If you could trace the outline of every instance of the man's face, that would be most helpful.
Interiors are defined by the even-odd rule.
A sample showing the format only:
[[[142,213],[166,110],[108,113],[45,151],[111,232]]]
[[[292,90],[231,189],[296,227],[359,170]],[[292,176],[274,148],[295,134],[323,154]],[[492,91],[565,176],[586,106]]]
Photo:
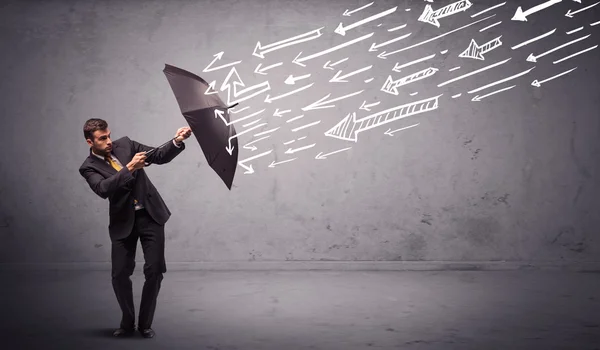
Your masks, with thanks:
[[[112,141],[110,137],[111,136],[111,132],[109,128],[103,130],[98,130],[93,133],[94,137],[93,141],[89,139],[86,140],[88,144],[92,147],[93,152],[102,155],[109,154],[112,150]]]

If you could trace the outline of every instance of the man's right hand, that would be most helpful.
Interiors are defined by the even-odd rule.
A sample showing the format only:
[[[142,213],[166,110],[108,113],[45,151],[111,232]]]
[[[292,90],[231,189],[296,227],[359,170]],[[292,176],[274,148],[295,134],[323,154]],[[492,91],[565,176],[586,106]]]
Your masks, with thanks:
[[[143,168],[145,165],[145,161],[147,157],[145,153],[147,152],[138,152],[127,165],[127,168],[131,171],[132,171]]]

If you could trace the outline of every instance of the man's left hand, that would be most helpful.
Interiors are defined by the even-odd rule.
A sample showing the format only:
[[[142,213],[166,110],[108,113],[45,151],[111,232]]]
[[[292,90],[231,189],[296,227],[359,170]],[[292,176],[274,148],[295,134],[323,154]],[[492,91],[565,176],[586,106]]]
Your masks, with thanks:
[[[175,142],[179,143],[188,138],[191,134],[192,133],[191,128],[187,127],[182,127],[178,129],[175,135]]]

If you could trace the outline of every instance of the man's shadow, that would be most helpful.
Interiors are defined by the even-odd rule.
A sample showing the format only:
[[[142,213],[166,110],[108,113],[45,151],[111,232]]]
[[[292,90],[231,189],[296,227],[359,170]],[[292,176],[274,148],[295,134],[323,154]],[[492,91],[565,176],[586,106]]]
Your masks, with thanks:
[[[137,330],[132,334],[128,336],[118,337],[113,336],[114,328],[102,328],[98,329],[87,329],[81,330],[80,334],[87,338],[112,338],[117,340],[128,339],[132,339],[136,338]]]

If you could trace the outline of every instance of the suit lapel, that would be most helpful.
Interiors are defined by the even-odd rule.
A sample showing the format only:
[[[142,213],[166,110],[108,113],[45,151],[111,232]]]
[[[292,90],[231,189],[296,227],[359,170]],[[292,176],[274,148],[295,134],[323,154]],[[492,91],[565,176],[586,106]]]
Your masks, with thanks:
[[[89,155],[91,162],[98,165],[98,167],[103,169],[111,174],[116,174],[118,171],[105,161],[100,159],[92,153],[91,147]],[[122,149],[117,143],[113,143],[112,155],[118,159],[121,164],[125,167],[126,163],[124,160],[124,154],[121,153]]]

